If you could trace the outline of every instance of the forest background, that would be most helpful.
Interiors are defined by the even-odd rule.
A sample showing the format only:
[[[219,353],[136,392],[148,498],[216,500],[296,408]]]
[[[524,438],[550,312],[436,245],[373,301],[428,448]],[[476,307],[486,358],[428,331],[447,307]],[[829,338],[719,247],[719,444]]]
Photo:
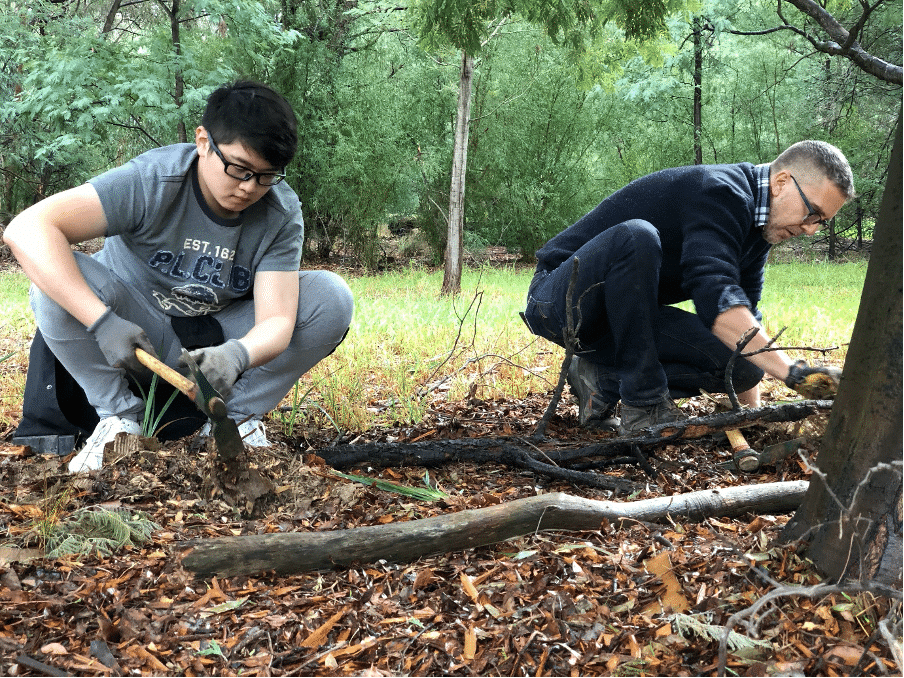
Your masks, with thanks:
[[[298,114],[300,147],[287,179],[302,200],[306,226],[306,260],[327,259],[341,253],[374,270],[386,264],[379,235],[389,229],[407,235],[402,244],[440,264],[447,236],[450,177],[461,57],[453,40],[458,16],[445,17],[445,34],[436,32],[439,14],[457,11],[454,4],[417,0],[409,5],[361,0],[266,0],[255,2],[224,0],[5,1],[0,26],[0,225],[36,200],[79,183],[150,148],[192,138],[208,93],[217,85],[242,77],[268,82],[287,96]],[[653,20],[618,3],[601,3],[593,20],[568,26],[536,20],[545,6],[523,2],[516,14],[504,3],[484,3],[485,38],[475,51],[464,215],[466,248],[504,246],[529,262],[535,249],[616,189],[643,174],[666,167],[703,162],[767,162],[795,140],[820,137],[845,151],[854,169],[859,197],[842,210],[828,234],[830,255],[869,239],[885,180],[895,120],[900,108],[900,85],[876,79],[849,61],[817,52],[804,33],[815,29],[796,8],[763,0],[729,1],[656,3]],[[901,2],[881,0],[874,4],[828,2],[834,17],[852,30],[866,51],[892,64],[901,61]]]
[[[884,80],[851,55],[853,45],[887,64],[901,63],[901,1],[656,1],[412,0],[411,4],[348,0],[0,0],[0,226],[35,200],[73,186],[152,147],[190,139],[209,91],[240,76],[268,82],[285,94],[298,112],[301,147],[287,178],[303,202],[307,233],[305,265],[385,269],[389,263],[383,234],[395,231],[398,259],[417,253],[438,265],[443,259],[449,225],[464,55],[474,58],[464,201],[465,245],[474,251],[497,245],[521,257],[522,299],[533,251],[615,189],[655,169],[698,162],[766,162],[799,138],[821,138],[842,147],[853,165],[860,197],[844,208],[825,236],[776,248],[776,256],[818,259],[868,250],[883,191],[901,95],[901,70]],[[103,482],[84,489],[47,490],[61,462],[30,459],[12,449],[0,466],[0,526],[29,546],[75,508],[125,496],[148,505],[162,529],[147,548],[89,563],[51,581],[46,568],[23,563],[4,571],[0,652],[85,672],[99,619],[109,619],[111,631],[100,634],[126,668],[151,673],[333,675],[382,667],[388,674],[480,674],[487,666],[507,675],[575,672],[608,674],[709,675],[721,661],[712,643],[681,639],[653,609],[661,588],[638,568],[651,555],[651,527],[637,523],[629,533],[601,531],[576,546],[567,534],[474,550],[405,567],[362,568],[296,577],[274,591],[271,579],[231,578],[190,589],[169,552],[190,539],[290,531],[322,532],[486,506],[538,494],[535,476],[466,466],[385,471],[387,478],[456,489],[449,503],[415,506],[386,492],[352,491],[309,470],[296,450],[325,450],[335,434],[324,424],[302,436],[289,429],[304,394],[296,388],[290,407],[267,422],[286,443],[258,460],[280,487],[272,510],[261,520],[236,521],[235,507],[209,497],[197,457],[180,444],[147,455],[140,449],[105,466]],[[423,351],[434,323],[422,309],[438,276],[413,269],[353,279],[374,349],[353,351],[364,340],[354,335],[332,361],[324,391],[386,416],[416,382],[439,391],[436,363],[467,357],[453,331],[436,332],[438,347]],[[711,521],[705,527],[675,526],[672,571],[706,619],[729,631],[741,609],[765,597],[748,573],[766,566],[791,585],[818,581],[790,549],[770,546],[785,522],[770,515],[745,524]],[[835,656],[854,675],[888,673],[896,641],[883,650],[873,642],[886,619],[900,638],[900,613],[866,598],[810,602],[794,597],[775,618],[774,643],[762,657],[779,671],[822,676]],[[395,415],[371,436],[415,441],[458,434],[510,435],[533,423],[549,402],[546,387],[540,395],[507,390],[504,401],[477,389],[430,401],[430,417]],[[714,443],[694,443],[670,449],[659,491],[670,494],[746,481],[714,462],[731,454]],[[900,377],[900,352],[884,349],[900,337],[882,329],[853,359],[856,391],[839,411],[844,415]],[[850,267],[821,264],[769,267],[778,294],[817,287],[833,311],[857,297],[863,277],[861,264],[841,291],[819,279]],[[836,44],[798,7],[826,8],[852,38]],[[809,301],[773,304],[818,328],[836,325]],[[407,388],[372,398],[364,388],[385,363]],[[886,420],[869,411],[848,428],[862,440],[879,437]],[[900,239],[875,249],[881,272],[900,266]],[[214,601],[229,609],[213,623],[217,637],[196,632]],[[16,363],[26,333],[4,323],[16,343],[4,371],[23,376]],[[893,302],[901,281],[889,275],[866,287]],[[789,461],[757,479],[795,480],[804,468]],[[493,311],[524,332],[512,308],[480,306],[481,325]],[[862,496],[894,508],[901,494],[870,487]],[[789,436],[770,428],[749,441],[758,448]],[[874,314],[900,329],[899,317],[873,302]],[[495,280],[482,269],[472,273],[490,297]],[[864,475],[845,467],[828,475],[859,483]],[[876,456],[849,445],[844,453],[873,465]],[[900,207],[883,213],[882,224],[900,224]],[[815,500],[811,504],[821,527],[832,525]],[[767,560],[745,561],[736,556],[754,551]],[[358,442],[366,426],[346,426]],[[362,354],[361,369],[340,368]],[[900,196],[900,176],[887,185]]]

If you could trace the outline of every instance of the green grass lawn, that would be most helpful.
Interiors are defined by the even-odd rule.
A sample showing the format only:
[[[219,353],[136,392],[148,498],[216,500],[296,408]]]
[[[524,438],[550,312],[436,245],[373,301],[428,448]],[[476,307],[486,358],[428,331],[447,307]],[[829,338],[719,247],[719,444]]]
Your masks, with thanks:
[[[296,425],[337,426],[347,430],[362,430],[375,425],[419,420],[435,399],[461,400],[469,396],[487,399],[498,397],[517,399],[531,392],[546,392],[555,385],[564,350],[530,334],[519,316],[532,273],[528,268],[485,268],[465,270],[460,297],[439,297],[443,273],[413,268],[378,275],[346,276],[357,301],[351,332],[335,353],[302,379],[296,393],[290,393],[284,405],[295,408],[281,415],[288,429]],[[772,334],[785,327],[780,343],[784,346],[841,347],[828,358],[834,362],[842,361],[852,332],[866,270],[865,262],[840,264],[804,263],[774,265],[766,269],[766,287],[761,305],[767,330]],[[0,375],[0,393],[8,415],[17,418],[15,403],[21,404],[27,348],[34,326],[27,300],[27,284],[23,275],[4,271],[0,276],[1,355],[15,352]],[[792,357],[812,357],[811,353],[792,353]]]

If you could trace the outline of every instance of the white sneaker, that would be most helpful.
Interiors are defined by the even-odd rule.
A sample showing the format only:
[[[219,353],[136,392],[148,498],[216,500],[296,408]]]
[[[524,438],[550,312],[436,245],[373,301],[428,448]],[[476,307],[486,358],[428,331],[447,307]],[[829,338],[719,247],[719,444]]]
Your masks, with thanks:
[[[113,442],[117,434],[122,433],[133,435],[139,435],[142,429],[140,424],[136,421],[115,416],[111,416],[100,420],[93,432],[79,453],[69,462],[68,469],[70,473],[78,473],[84,471],[91,471],[100,469],[103,464],[104,449],[107,443]]]
[[[244,444],[255,448],[262,447],[269,447],[270,443],[266,436],[266,432],[262,421],[258,419],[251,419],[238,426],[239,433],[242,437]]]
[[[270,443],[266,436],[265,428],[262,421],[257,419],[253,419],[245,422],[238,426],[239,435],[242,437],[243,443],[251,447],[269,447]],[[199,430],[198,435],[203,438],[211,435],[211,424],[209,421]]]

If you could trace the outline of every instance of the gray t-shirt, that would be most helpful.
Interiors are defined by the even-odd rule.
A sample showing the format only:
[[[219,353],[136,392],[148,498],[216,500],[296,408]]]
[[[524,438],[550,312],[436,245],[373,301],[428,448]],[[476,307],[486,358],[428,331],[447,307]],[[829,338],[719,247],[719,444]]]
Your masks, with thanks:
[[[195,144],[177,144],[151,150],[91,180],[99,196],[108,223],[107,238],[96,258],[146,294],[170,316],[197,316],[215,312],[250,292],[257,271],[297,271],[300,265],[303,236],[303,220],[298,197],[285,182],[272,187],[264,196],[234,219],[223,219],[213,213],[202,196],[196,169],[197,150]]]

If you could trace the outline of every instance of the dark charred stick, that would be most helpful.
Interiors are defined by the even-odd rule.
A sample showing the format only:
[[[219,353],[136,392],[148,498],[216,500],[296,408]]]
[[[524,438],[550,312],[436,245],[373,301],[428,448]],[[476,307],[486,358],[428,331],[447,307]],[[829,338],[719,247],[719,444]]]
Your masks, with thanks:
[[[724,380],[727,393],[733,410],[739,410],[741,407],[734,388],[732,378],[734,365],[736,360],[747,345],[759,331],[759,327],[753,327],[743,334],[737,343],[735,348],[726,366]]]
[[[65,671],[61,670],[39,661],[25,654],[20,654],[15,660],[17,664],[47,676],[71,676]]]
[[[641,450],[638,445],[631,445],[631,449],[632,457],[647,475],[651,479],[655,479],[658,474],[649,462],[645,454]]]
[[[729,429],[740,428],[757,424],[798,421],[818,413],[830,411],[834,401],[828,400],[802,400],[775,406],[718,413],[671,423],[658,425],[650,428],[648,434],[610,440],[579,448],[562,449],[555,453],[548,453],[558,464],[566,463],[570,460],[628,452],[633,444],[645,448],[654,447],[681,440],[690,440],[699,438]]]
[[[561,399],[568,370],[575,350],[580,322],[575,327],[572,304],[573,293],[576,282],[580,264],[579,257],[574,257],[569,283],[566,293],[566,317],[567,325],[565,335],[565,357],[561,367],[558,381],[546,410],[539,421],[535,430],[531,437],[535,440],[542,439],[546,433],[546,428],[556,410]]]
[[[583,447],[556,447],[539,453],[526,449],[522,439],[507,437],[424,441],[413,443],[372,443],[324,448],[318,451],[319,456],[331,467],[342,469],[366,464],[377,468],[407,466],[433,467],[456,461],[503,464],[512,467],[524,467],[526,457],[533,459],[531,470],[555,477],[562,477],[560,465],[574,471],[592,464],[606,466],[639,462],[631,447],[636,446],[646,455],[654,448],[678,441],[697,439],[717,432],[759,424],[796,421],[831,409],[833,400],[802,400],[777,406],[717,413],[680,422],[659,425],[640,435],[623,438],[615,438]],[[537,459],[540,453],[548,462]],[[568,477],[576,483],[579,477]]]
[[[640,489],[639,485],[627,480],[604,475],[598,473],[573,470],[550,464],[540,461],[526,452],[522,452],[515,457],[515,464],[521,467],[547,477],[576,483],[593,487],[627,493]],[[636,458],[630,461],[636,462]]]

